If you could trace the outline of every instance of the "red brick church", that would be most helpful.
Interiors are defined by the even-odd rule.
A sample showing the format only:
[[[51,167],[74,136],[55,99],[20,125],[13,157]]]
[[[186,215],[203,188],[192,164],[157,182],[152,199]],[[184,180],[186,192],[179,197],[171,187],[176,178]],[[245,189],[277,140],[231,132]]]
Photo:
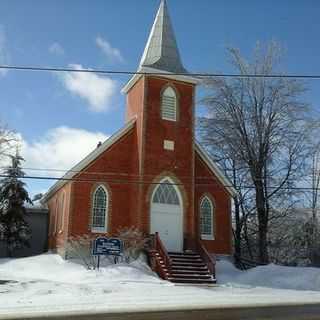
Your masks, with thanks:
[[[101,235],[115,235],[121,227],[135,226],[147,234],[158,233],[162,242],[168,251],[179,252],[186,250],[193,239],[199,240],[208,252],[219,254],[231,254],[231,200],[235,192],[222,172],[195,139],[195,91],[198,80],[188,74],[182,63],[165,1],[161,1],[154,23],[136,74],[128,82],[122,91],[127,97],[127,104],[125,125],[83,159],[60,180],[50,188],[43,200],[50,209],[49,244],[51,249],[62,248],[68,236],[88,234]],[[81,141],[75,142],[81,147]]]

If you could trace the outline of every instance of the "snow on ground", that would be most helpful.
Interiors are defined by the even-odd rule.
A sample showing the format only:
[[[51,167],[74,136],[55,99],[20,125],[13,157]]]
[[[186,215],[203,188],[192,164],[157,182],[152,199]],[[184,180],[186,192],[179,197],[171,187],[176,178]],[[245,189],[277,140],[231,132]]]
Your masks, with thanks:
[[[253,287],[267,287],[277,289],[308,290],[313,291],[320,291],[320,268],[302,267],[288,267],[271,264],[254,268],[244,272],[237,269],[228,261],[224,260],[219,262],[217,267],[218,271],[218,276],[220,283],[233,286],[241,285],[245,285]]]
[[[140,310],[156,310],[184,308],[235,306],[253,304],[257,305],[289,303],[320,303],[320,269],[283,267],[272,265],[255,268],[245,272],[237,270],[228,260],[222,260],[217,263],[217,278],[220,284],[215,287],[176,286],[160,279],[151,271],[142,259],[130,264],[122,264],[114,265],[110,263],[95,271],[86,270],[83,266],[75,262],[63,260],[60,256],[53,254],[44,254],[35,257],[12,259],[0,259],[0,280],[10,280],[14,281],[0,285],[0,318],[19,312],[41,314],[41,312],[81,312],[85,311],[104,312],[112,312]]]

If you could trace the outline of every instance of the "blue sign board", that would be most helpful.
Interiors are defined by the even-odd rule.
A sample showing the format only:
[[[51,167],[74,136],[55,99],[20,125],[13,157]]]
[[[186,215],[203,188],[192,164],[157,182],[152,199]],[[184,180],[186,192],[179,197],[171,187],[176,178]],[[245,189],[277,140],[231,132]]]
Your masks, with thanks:
[[[119,256],[122,254],[123,250],[123,243],[120,239],[114,238],[98,237],[100,238],[98,238],[94,240],[93,249],[93,255],[110,255]]]

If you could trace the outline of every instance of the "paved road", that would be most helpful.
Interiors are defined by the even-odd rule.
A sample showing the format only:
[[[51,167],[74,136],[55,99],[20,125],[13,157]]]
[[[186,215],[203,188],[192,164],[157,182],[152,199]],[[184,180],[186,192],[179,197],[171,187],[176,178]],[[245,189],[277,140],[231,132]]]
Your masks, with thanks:
[[[300,320],[311,320],[320,319],[320,304],[307,304],[303,305],[287,305],[277,306],[247,307],[216,308],[193,310],[158,311],[138,312],[125,313],[101,314],[85,314],[75,313],[66,315],[60,314],[48,314],[26,315],[28,314],[9,316],[10,317],[0,316],[0,319],[33,320],[37,319],[58,320],[144,320],[204,320],[208,319],[213,320],[243,320],[285,320],[289,319]]]

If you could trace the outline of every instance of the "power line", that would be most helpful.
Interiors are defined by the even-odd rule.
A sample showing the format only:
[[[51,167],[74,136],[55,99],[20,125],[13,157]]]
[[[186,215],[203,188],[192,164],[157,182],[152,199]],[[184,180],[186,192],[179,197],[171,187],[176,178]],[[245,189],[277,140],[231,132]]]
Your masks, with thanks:
[[[127,173],[111,172],[103,171],[105,172],[92,171],[88,172],[81,170],[66,169],[50,168],[45,168],[25,167],[21,167],[22,170],[30,171],[55,172],[60,172],[65,174],[70,173],[82,173],[88,175],[100,175],[104,176],[113,175],[120,175],[130,177],[141,177],[141,176],[145,177],[147,176],[154,177],[154,175],[152,174],[137,174]],[[197,179],[212,179],[212,177],[204,176],[196,176]],[[186,175],[188,176],[178,176],[181,178],[194,178],[190,175]],[[3,170],[8,169],[8,166],[0,166],[0,170]],[[305,175],[305,176],[310,177],[314,174],[310,173]],[[292,180],[296,181],[295,177],[288,180],[290,181]],[[268,175],[265,177],[275,177],[272,175]],[[228,169],[225,171],[231,171],[234,169]]]
[[[112,75],[143,75],[166,76],[187,76],[203,78],[210,77],[242,78],[281,78],[304,79],[320,79],[320,75],[314,74],[250,74],[224,73],[181,73],[159,72],[151,73],[153,72],[131,71],[127,71],[96,69],[91,68],[83,69],[79,69],[59,67],[47,67],[29,66],[7,65],[0,65],[0,69],[12,70],[25,71],[31,71],[54,72],[62,72],[85,73],[105,74]]]
[[[104,182],[118,184],[125,184],[148,185],[158,185],[162,184],[167,185],[181,186],[190,185],[192,183],[180,183],[164,182],[142,181],[115,179],[103,179],[91,178],[93,179],[85,178],[87,179],[79,178],[53,177],[43,176],[31,176],[27,175],[23,176],[16,176],[0,174],[0,178],[10,178],[25,179],[44,180],[67,181],[84,182],[88,183],[97,182]],[[213,186],[220,185],[227,188],[244,189],[255,189],[255,187],[251,185],[251,186],[244,185],[240,187],[236,187],[232,185],[225,185],[221,183],[217,183],[216,181],[211,181],[214,183],[194,183],[191,185],[197,186]],[[291,187],[283,186],[279,189],[286,190],[305,190],[303,191],[312,190],[320,190],[320,188],[304,187]],[[268,186],[268,189],[275,189],[279,188],[279,186]]]

